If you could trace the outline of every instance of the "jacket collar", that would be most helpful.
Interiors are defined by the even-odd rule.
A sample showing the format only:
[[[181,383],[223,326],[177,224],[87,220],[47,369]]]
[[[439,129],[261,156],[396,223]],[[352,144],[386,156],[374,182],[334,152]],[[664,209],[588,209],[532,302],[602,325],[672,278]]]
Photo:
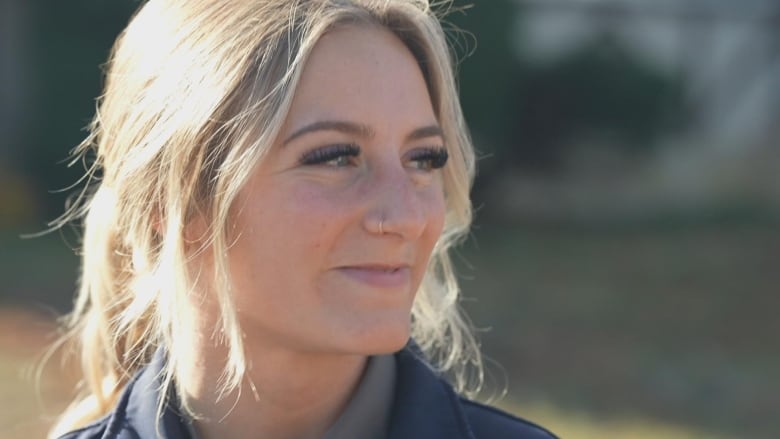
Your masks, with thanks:
[[[396,391],[389,431],[388,439],[429,439],[433,438],[464,439],[475,439],[460,405],[459,398],[448,384],[442,380],[416,352],[413,344],[396,354],[397,370]]]
[[[463,412],[457,395],[417,353],[414,344],[395,354],[396,366],[396,387],[387,439],[475,439]],[[162,367],[164,363],[164,353],[159,349],[150,363],[129,383],[110,424],[109,430],[116,432],[127,429],[134,430],[140,438],[156,438],[159,429],[161,439],[190,439],[187,426],[188,418],[179,413],[175,395],[171,396],[172,403],[166,403],[162,416],[156,424],[149,420],[158,419],[157,410],[162,393]]]
[[[185,422],[189,422],[188,418],[179,413],[175,394],[170,393],[169,399],[164,406],[162,416],[158,418],[158,407],[163,394],[163,385],[162,372],[165,361],[165,354],[162,349],[158,349],[150,363],[136,375],[135,380],[128,384],[125,394],[119,404],[116,418],[122,425],[117,425],[118,428],[129,427],[136,432],[139,438],[157,438],[159,430],[159,439],[186,439],[190,438]],[[158,422],[149,422],[157,418]]]

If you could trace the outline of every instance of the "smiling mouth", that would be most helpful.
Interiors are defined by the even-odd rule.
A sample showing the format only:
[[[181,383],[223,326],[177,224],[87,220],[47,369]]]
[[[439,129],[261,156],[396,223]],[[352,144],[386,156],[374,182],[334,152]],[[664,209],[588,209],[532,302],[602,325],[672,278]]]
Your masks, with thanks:
[[[408,285],[411,279],[411,271],[409,266],[402,266],[364,265],[366,266],[349,266],[339,268],[339,271],[351,279],[375,288],[396,288]]]

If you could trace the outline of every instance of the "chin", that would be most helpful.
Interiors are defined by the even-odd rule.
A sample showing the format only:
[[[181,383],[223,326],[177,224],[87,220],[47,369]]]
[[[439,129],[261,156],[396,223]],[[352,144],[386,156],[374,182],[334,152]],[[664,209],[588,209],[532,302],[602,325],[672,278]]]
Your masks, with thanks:
[[[392,337],[388,337],[386,340],[382,340],[382,342],[377,344],[375,348],[371,354],[374,355],[389,354],[394,353],[404,348],[407,344],[410,338],[410,334],[408,330],[403,333],[405,334]]]
[[[347,342],[351,346],[350,351],[366,355],[377,355],[394,353],[404,348],[409,340],[411,332],[411,326],[407,315],[402,321],[386,321],[382,322],[374,321],[371,325],[364,327],[353,337]]]

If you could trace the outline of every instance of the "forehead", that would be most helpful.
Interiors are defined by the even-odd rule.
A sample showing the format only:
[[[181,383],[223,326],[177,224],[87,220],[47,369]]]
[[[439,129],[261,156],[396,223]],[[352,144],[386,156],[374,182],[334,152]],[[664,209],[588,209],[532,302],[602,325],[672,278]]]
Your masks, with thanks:
[[[288,118],[301,123],[312,123],[324,117],[338,116],[352,120],[383,118],[391,115],[396,118],[408,117],[416,122],[435,122],[428,89],[418,62],[406,45],[392,32],[379,26],[363,25],[349,25],[336,28],[321,37],[315,46],[306,63],[299,81]]]

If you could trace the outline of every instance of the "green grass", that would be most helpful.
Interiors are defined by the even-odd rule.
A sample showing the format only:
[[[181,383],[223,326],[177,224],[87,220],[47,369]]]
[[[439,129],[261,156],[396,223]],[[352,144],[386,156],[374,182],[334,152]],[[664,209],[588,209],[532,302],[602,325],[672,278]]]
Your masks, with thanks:
[[[780,234],[775,224],[719,224],[715,223],[675,227],[607,228],[483,225],[463,249],[461,267],[466,306],[477,326],[492,328],[481,335],[486,352],[502,365],[509,381],[509,397],[531,405],[536,401],[552,401],[559,412],[585,413],[601,425],[622,425],[625,419],[638,419],[651,425],[686,426],[695,430],[722,432],[727,437],[776,438],[780,432],[780,422],[774,414],[780,403],[780,352],[775,339],[780,330],[778,286],[780,282]]]

